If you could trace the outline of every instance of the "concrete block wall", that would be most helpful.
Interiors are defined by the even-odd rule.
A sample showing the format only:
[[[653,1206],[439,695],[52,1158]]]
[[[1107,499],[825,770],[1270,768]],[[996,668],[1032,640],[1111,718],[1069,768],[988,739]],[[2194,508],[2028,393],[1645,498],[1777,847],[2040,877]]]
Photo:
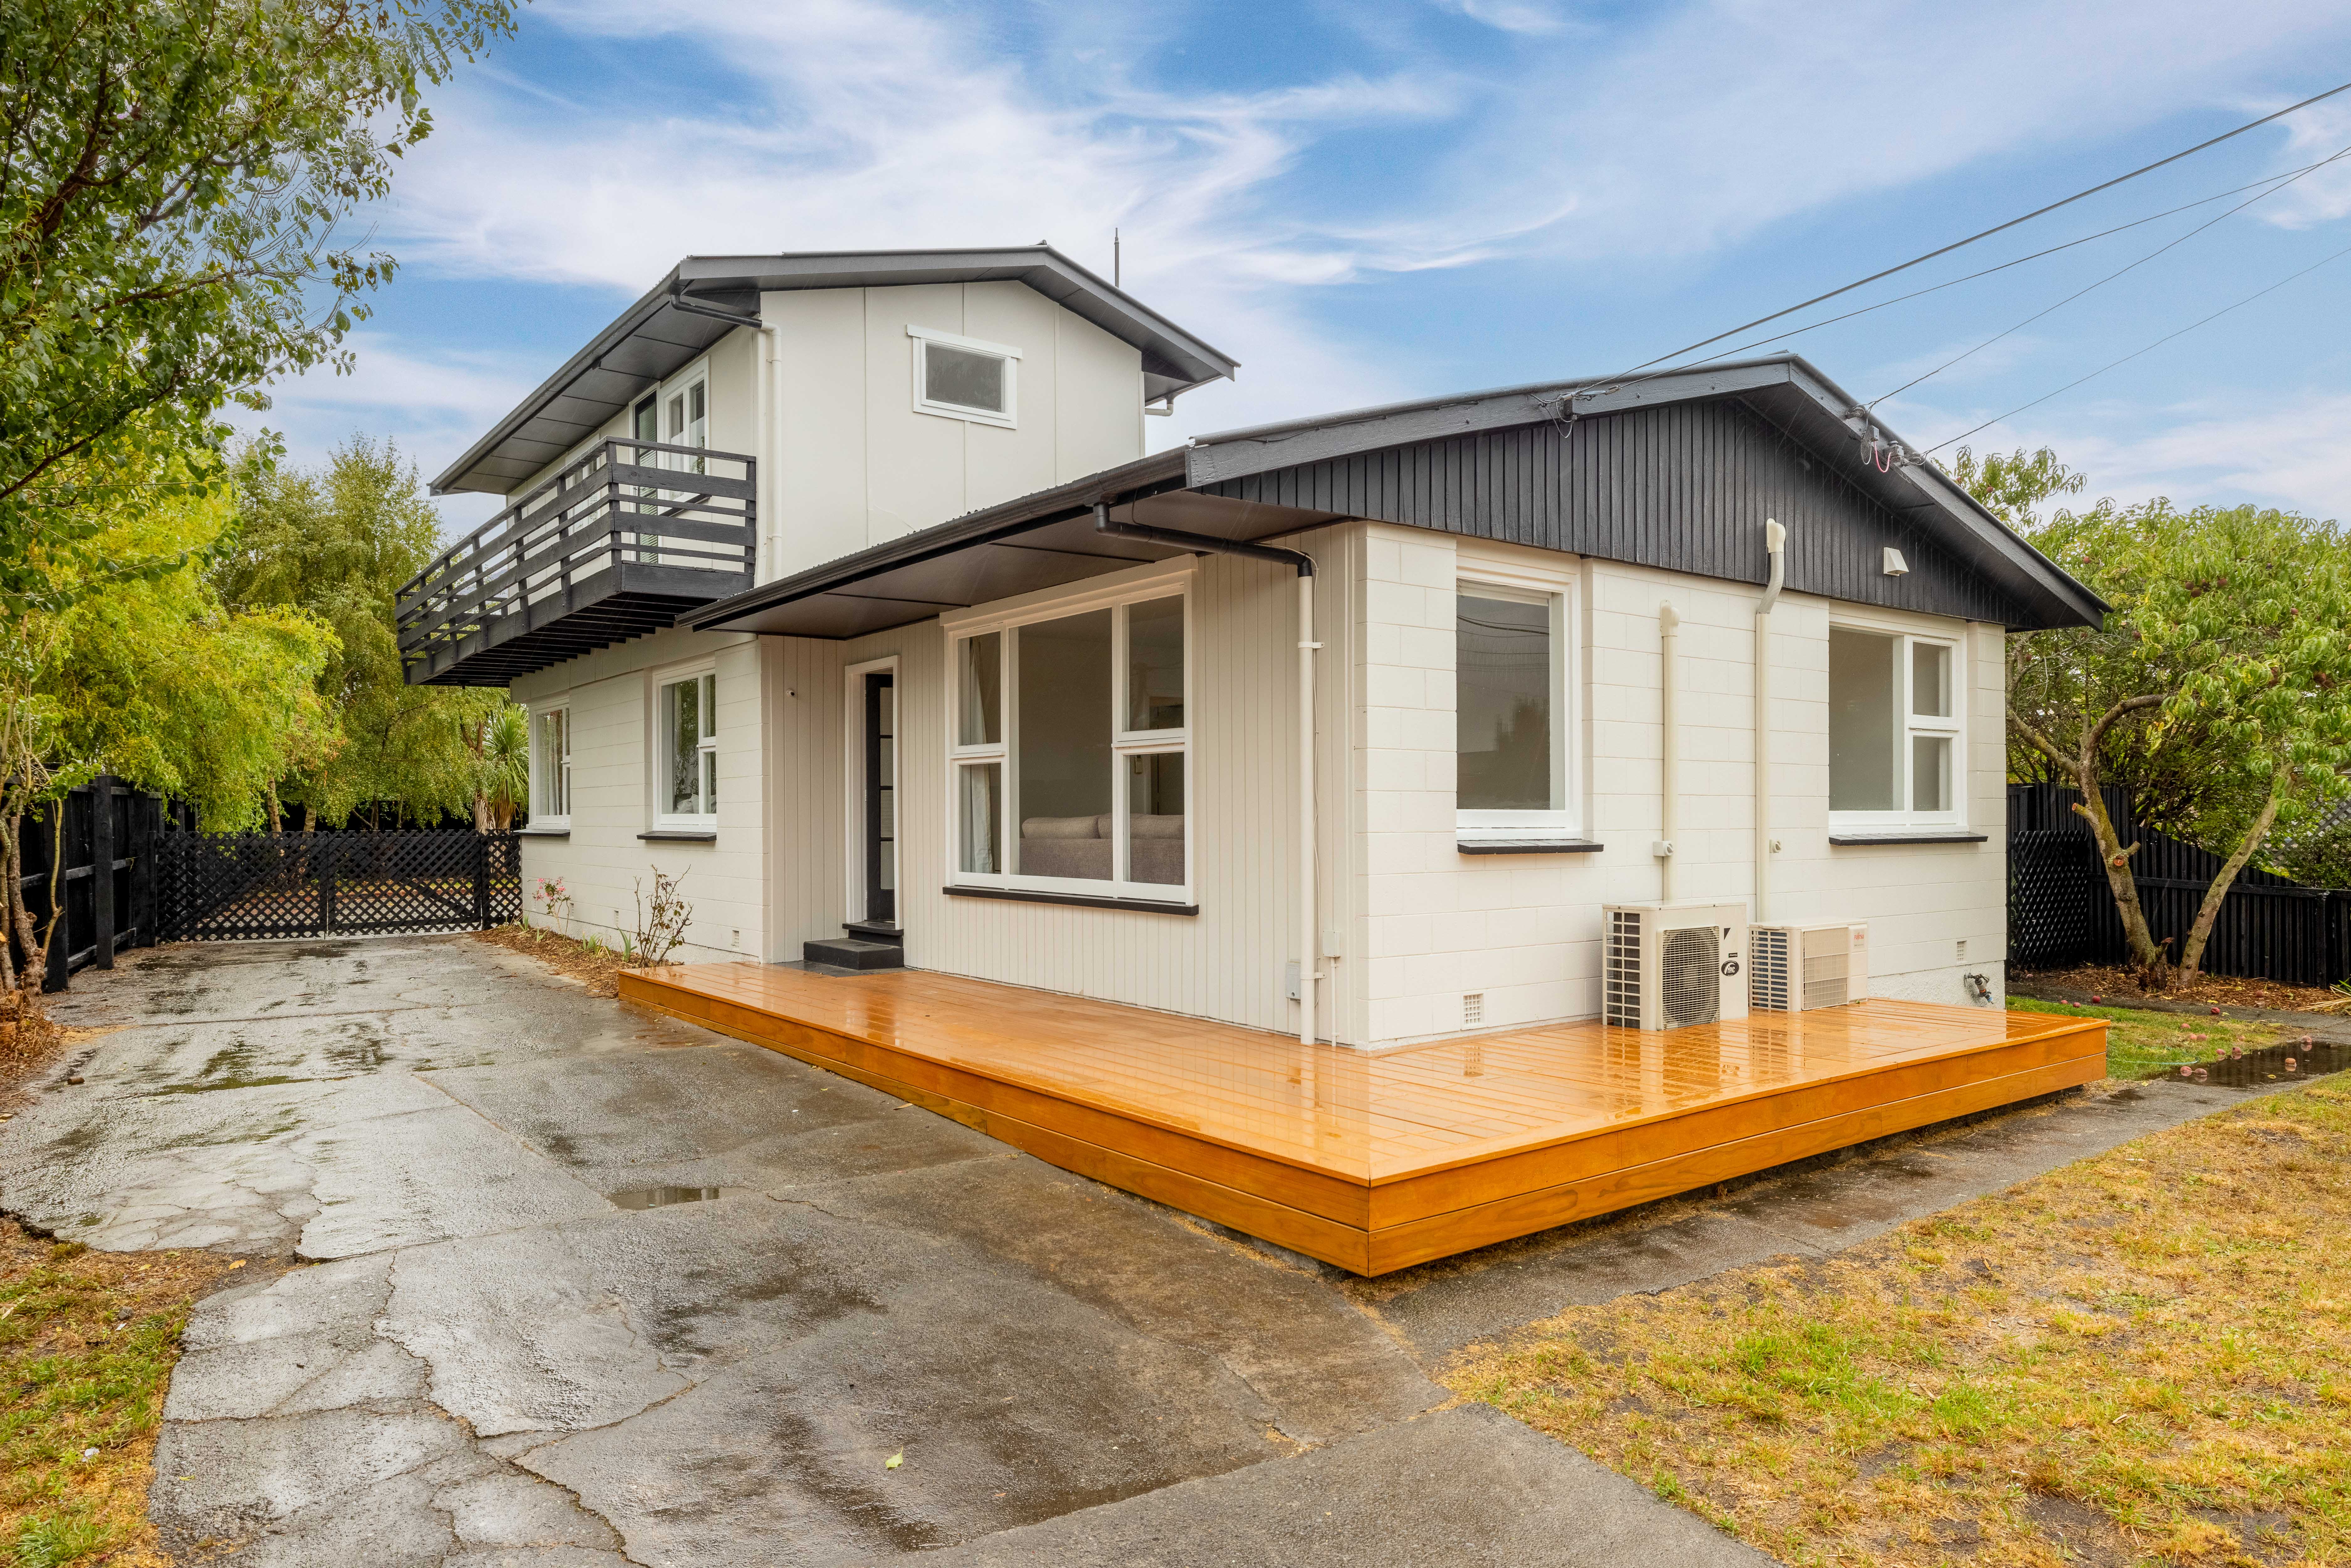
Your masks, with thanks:
[[[539,878],[561,877],[575,901],[566,934],[616,944],[634,928],[637,885],[649,896],[655,869],[683,877],[680,891],[692,907],[692,924],[675,962],[756,958],[768,952],[769,837],[764,771],[765,682],[760,640],[747,635],[670,630],[601,650],[515,681],[511,695],[534,710],[567,702],[571,714],[573,763],[570,825],[567,836],[525,836],[522,852],[525,907],[535,923],[547,917],[535,894]],[[668,671],[711,659],[717,679],[717,839],[708,843],[640,840],[655,823],[653,752],[657,687]]]
[[[1364,1044],[1386,1045],[1464,1033],[1464,996],[1482,996],[1484,1030],[1596,1015],[1601,906],[1657,898],[1662,748],[1658,605],[1670,601],[1680,615],[1680,785],[1673,896],[1748,904],[1752,896],[1753,589],[1668,572],[1367,523],[1357,593],[1355,812],[1364,828],[1353,850]],[[1969,685],[1966,751],[1968,823],[1986,842],[1849,846],[1828,842],[1827,643],[1831,601],[1787,594],[1774,614],[1771,764],[1772,856],[1768,912],[1774,917],[1858,918],[1871,922],[1876,994],[1967,1005],[1964,974],[1983,973],[2001,997],[2005,907],[2002,632],[1998,628],[1873,612],[1874,622],[1961,638]],[[1596,853],[1470,856],[1458,852],[1455,817],[1454,591],[1480,567],[1562,572],[1571,604],[1571,773],[1582,834],[1604,845]]]

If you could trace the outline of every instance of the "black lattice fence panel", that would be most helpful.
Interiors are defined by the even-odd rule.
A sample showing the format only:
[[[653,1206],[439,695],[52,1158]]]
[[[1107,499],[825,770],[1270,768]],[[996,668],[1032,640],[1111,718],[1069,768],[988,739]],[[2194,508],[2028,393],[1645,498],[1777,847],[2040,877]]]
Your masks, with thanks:
[[[2095,841],[2085,835],[2058,831],[2037,831],[2012,834],[2009,847],[2010,913],[2010,961],[2030,967],[2095,961],[2103,956],[2099,900],[2112,903],[2095,855]]]
[[[2075,792],[2049,785],[2011,786],[2009,792],[2011,958],[2027,967],[2125,960],[2129,951],[2089,826],[2072,808]],[[2201,963],[2206,973],[2330,987],[2351,976],[2351,892],[2302,886],[2276,874],[2248,869],[2233,883],[2217,915]],[[2118,789],[2105,790],[2106,809],[2122,843],[2139,845],[2131,865],[2149,933],[2177,960],[2210,885],[2224,864],[2223,856],[2140,825]]]
[[[222,940],[449,931],[483,928],[517,917],[522,910],[518,845],[512,834],[481,834],[466,829],[399,831],[168,835],[170,934],[179,939]]]

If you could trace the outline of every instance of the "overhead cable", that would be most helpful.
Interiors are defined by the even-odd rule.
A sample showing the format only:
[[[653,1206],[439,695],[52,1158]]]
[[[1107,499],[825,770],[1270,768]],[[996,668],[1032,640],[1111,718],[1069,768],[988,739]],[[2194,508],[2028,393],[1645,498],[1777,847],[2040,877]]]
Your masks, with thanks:
[[[2073,302],[2141,267],[2256,203],[2284,189],[2311,172],[2351,155],[2351,145],[2335,154],[2199,225],[2111,273],[2070,294],[1896,388],[1869,401],[1867,409],[1911,389]]]
[[[2046,394],[1926,449],[1921,457],[1955,444],[2074,389],[2234,310],[2251,303],[2314,271],[2351,254],[2351,247],[2346,247],[2189,325],[2173,331]]]
[[[2004,232],[2189,157],[2351,89],[2349,81],[2170,155],[1999,225],[1803,301],[1645,361],[1621,374],[1628,376],[1845,294]]]

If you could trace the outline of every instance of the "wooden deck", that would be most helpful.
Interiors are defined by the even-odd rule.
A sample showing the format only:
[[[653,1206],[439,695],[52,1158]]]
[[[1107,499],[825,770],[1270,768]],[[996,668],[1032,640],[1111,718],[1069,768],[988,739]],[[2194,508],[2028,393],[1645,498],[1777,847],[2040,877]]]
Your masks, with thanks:
[[[1376,1055],[1118,1005],[920,971],[833,977],[743,963],[622,972],[620,995],[844,1074],[955,1118],[1050,1162],[1353,1270],[1373,1276],[1836,1148],[2100,1079],[2106,1072],[2104,1022],[1886,1000],[1653,1034],[1581,1023],[1502,1032]]]

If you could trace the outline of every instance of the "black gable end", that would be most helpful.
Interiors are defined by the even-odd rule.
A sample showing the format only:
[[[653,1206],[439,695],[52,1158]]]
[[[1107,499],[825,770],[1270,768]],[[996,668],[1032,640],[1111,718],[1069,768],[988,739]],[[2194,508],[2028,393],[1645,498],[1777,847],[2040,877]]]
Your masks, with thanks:
[[[1387,447],[1203,485],[1202,492],[1248,501],[1363,517],[1761,585],[1767,574],[1761,525],[1773,517],[1790,528],[1787,588],[1838,600],[2025,628],[2049,624],[2045,616],[1971,568],[1931,530],[1941,513],[1925,506],[1915,519],[1896,512],[1834,471],[1834,465],[1737,397],[1667,404],[1556,423],[1525,424]],[[1889,578],[1882,568],[1886,546],[1902,551],[1910,572]]]

